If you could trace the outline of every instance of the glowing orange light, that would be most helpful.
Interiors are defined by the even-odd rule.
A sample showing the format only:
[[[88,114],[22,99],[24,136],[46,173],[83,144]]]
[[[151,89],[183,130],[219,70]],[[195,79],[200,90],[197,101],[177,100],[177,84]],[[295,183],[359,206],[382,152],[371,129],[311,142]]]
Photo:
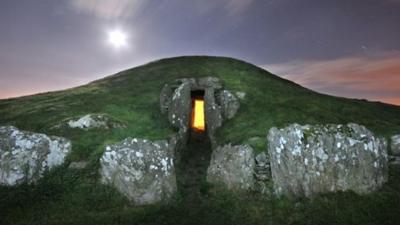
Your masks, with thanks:
[[[204,100],[200,99],[195,99],[194,102],[194,108],[192,114],[192,128],[193,128],[198,131],[205,131],[205,122],[204,117],[205,119],[204,108]]]

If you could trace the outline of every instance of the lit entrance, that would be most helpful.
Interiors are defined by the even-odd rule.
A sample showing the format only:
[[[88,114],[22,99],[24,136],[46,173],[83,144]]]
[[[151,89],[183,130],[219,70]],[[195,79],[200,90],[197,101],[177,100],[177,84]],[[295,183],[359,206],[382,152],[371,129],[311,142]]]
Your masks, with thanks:
[[[198,131],[204,132],[203,131],[205,130],[204,113],[204,100],[202,99],[194,99],[194,104],[192,114],[192,128]]]
[[[192,91],[191,95],[192,99],[192,107],[191,120],[191,124],[190,124],[193,131],[198,132],[204,132],[206,128],[205,123],[205,112],[204,108],[205,104],[204,99],[204,91]]]

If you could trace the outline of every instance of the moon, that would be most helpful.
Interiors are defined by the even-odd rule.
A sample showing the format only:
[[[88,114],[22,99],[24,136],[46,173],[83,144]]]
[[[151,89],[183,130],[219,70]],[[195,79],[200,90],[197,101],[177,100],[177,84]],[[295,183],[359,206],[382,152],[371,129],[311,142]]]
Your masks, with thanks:
[[[108,42],[115,48],[119,49],[127,46],[128,42],[127,41],[128,37],[126,33],[119,29],[113,29],[115,30],[110,30],[108,33]]]

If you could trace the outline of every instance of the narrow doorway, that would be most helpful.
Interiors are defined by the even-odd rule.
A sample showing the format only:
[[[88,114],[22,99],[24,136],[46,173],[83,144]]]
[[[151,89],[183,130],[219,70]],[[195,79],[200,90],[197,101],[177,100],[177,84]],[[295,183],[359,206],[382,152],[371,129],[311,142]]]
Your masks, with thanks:
[[[190,140],[188,141],[200,142],[205,141],[206,136],[206,120],[205,107],[204,90],[196,90],[191,92],[191,96],[192,102],[191,100],[192,107],[190,125],[191,130],[190,135]]]
[[[191,119],[191,129],[197,132],[205,132],[205,127],[206,129],[205,122],[205,117],[204,104],[205,106],[204,97],[204,91],[202,90],[191,91],[192,106]]]

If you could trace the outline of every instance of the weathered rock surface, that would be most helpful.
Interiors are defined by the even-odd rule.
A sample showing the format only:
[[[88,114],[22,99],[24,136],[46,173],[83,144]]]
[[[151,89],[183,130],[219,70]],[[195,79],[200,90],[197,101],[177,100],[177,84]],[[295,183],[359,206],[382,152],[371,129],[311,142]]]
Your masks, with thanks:
[[[223,117],[229,119],[233,118],[238,110],[240,106],[240,104],[237,98],[231,93],[227,90],[222,90],[219,95],[219,101],[221,106]]]
[[[55,129],[63,127],[73,128],[77,128],[85,130],[94,129],[94,128],[101,129],[105,129],[122,128],[126,126],[122,123],[106,115],[102,114],[88,114],[74,119],[70,119],[61,123],[51,128]]]
[[[86,167],[88,164],[88,162],[86,161],[74,161],[76,162],[71,162],[68,167],[70,169],[78,169],[78,170],[86,168]]]
[[[241,91],[235,93],[236,95],[239,99],[244,100],[246,96],[246,93],[244,92],[239,92]]]
[[[400,133],[399,135],[395,135],[391,137],[391,154],[396,156],[400,156]]]
[[[229,144],[227,145],[218,147],[213,150],[209,167],[207,171],[207,181],[211,183],[224,184],[229,190],[248,190],[254,188],[254,173],[255,163],[254,159],[253,150],[250,146],[246,145],[240,145],[232,146]]]
[[[282,194],[290,196],[312,196],[316,194],[326,192],[351,190],[360,194],[368,193],[380,187],[387,179],[387,163],[388,159],[386,145],[386,140],[374,137],[373,133],[364,127],[356,124],[340,125],[317,125],[315,126],[294,124],[282,129],[271,128],[268,135],[268,139],[272,178],[274,183],[274,191],[278,194]]]
[[[389,164],[392,165],[400,165],[400,156],[389,156]]]
[[[188,135],[189,126],[191,111],[191,92],[190,83],[186,81],[182,81],[182,84],[177,88],[174,91],[168,107],[168,118],[170,122],[174,127],[178,128],[178,139],[183,140],[183,142],[186,142]]]
[[[174,147],[166,141],[156,141],[152,142],[145,139],[128,138],[120,143],[107,146],[105,151],[100,160],[100,172],[103,183],[113,185],[119,191],[126,196],[137,205],[150,204],[162,201],[166,201],[170,199],[176,191],[177,187],[173,157]]]
[[[215,138],[215,134],[218,128],[222,126],[223,120],[222,111],[221,106],[217,104],[215,97],[215,90],[211,89],[206,89],[204,98],[205,102],[205,114],[206,130],[208,134],[208,136],[211,142],[211,146],[215,149],[217,142]]]
[[[264,152],[258,154],[255,158],[255,166],[254,170],[255,182],[255,190],[259,193],[263,194],[264,195],[269,195],[270,193],[269,187],[267,186],[267,182],[271,181],[271,176],[270,165],[269,156]]]
[[[43,173],[53,167],[62,164],[66,156],[71,150],[71,142],[64,138],[52,136],[48,136],[44,134],[29,132],[25,131],[21,131],[14,127],[10,126],[2,126],[0,129],[0,185],[16,185],[24,182],[33,183],[42,177]]]

